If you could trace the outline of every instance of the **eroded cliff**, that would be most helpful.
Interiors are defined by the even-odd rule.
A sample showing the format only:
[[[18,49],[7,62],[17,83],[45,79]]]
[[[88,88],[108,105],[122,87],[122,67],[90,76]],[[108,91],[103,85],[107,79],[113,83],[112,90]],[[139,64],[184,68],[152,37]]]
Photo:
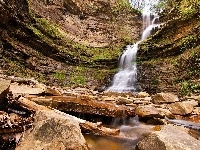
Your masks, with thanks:
[[[1,35],[0,39],[1,43],[1,69],[7,74],[28,77],[34,77],[50,84],[69,85],[83,84],[99,86],[104,83],[104,79],[108,77],[111,72],[115,71],[118,58],[126,44],[134,42],[138,37],[140,33],[141,21],[141,16],[138,12],[131,8],[127,1],[121,0],[114,0],[110,1],[102,0],[93,1],[67,0],[62,1],[58,0],[39,1],[27,0],[23,0],[17,1],[13,0],[5,1],[0,1],[1,20],[0,27]]]
[[[152,93],[163,91],[168,92],[173,92],[178,93],[182,95],[194,94],[198,94],[200,89],[200,78],[199,74],[200,70],[200,20],[200,12],[199,14],[200,7],[197,1],[178,0],[176,1],[166,1],[166,5],[165,10],[161,15],[161,21],[164,23],[160,29],[154,34],[145,41],[140,44],[140,49],[138,52],[139,72],[139,81],[143,89]]]

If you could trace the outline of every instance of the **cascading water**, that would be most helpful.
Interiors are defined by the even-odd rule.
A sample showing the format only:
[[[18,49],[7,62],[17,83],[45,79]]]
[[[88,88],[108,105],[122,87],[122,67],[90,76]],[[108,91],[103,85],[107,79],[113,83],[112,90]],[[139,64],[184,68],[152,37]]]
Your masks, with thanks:
[[[143,31],[142,35],[141,40],[137,42],[133,45],[128,45],[123,53],[120,58],[119,65],[119,71],[115,75],[112,82],[112,86],[110,86],[107,90],[107,91],[124,92],[130,91],[135,92],[137,91],[136,85],[137,83],[137,69],[136,56],[138,49],[138,44],[150,36],[151,33],[155,28],[161,26],[158,24],[159,16],[154,13],[153,9],[156,4],[158,4],[159,0],[142,0],[136,1],[130,0],[131,6],[142,10],[143,22]]]

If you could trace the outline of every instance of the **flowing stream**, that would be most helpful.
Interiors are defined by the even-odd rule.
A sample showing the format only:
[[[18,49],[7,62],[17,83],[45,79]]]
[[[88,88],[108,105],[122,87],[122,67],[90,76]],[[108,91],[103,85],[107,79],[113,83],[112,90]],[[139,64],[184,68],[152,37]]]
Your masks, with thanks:
[[[90,150],[135,150],[136,145],[141,138],[142,140],[143,135],[147,134],[156,130],[154,130],[155,125],[151,125],[140,122],[138,116],[135,116],[135,117],[127,119],[128,118],[118,118],[114,119],[112,124],[108,126],[112,128],[116,128],[120,129],[120,134],[116,136],[112,137],[107,136],[100,136],[85,134],[84,136],[86,140]],[[200,132],[200,123],[197,123],[189,121],[183,120],[171,119],[165,118],[168,122],[179,126],[183,126],[187,128],[192,129],[193,135],[193,137],[199,137],[200,135],[199,130]]]
[[[143,31],[141,39],[133,45],[127,45],[126,48],[123,53],[120,57],[119,62],[119,71],[115,74],[113,79],[112,84],[107,90],[107,91],[124,92],[130,91],[135,92],[137,91],[137,86],[136,88],[137,80],[137,68],[136,57],[138,49],[138,44],[150,36],[152,31],[156,28],[160,26],[159,21],[159,16],[154,12],[154,8],[159,1],[157,0],[142,0],[136,1],[130,0],[132,7],[135,7],[142,10],[143,24]]]
[[[90,150],[135,150],[135,147],[142,135],[143,134],[148,132],[152,130],[153,126],[151,125],[147,125],[143,123],[139,122],[137,115],[136,117],[131,118],[127,119],[123,118],[118,118],[114,119],[112,124],[108,127],[115,128],[116,128],[120,129],[120,133],[118,136],[110,137],[101,136],[89,135],[84,135]]]

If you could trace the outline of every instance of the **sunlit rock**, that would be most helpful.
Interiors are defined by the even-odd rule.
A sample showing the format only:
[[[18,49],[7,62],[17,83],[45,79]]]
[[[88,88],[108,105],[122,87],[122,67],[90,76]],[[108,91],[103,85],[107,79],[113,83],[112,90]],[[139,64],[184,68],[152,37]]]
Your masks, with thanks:
[[[200,115],[200,107],[195,107],[192,113],[192,114],[196,115]]]
[[[34,128],[25,132],[24,137],[24,138],[16,149],[17,150],[27,149],[38,150],[49,150],[47,149],[56,150],[64,150],[68,149],[87,150],[86,142],[82,134],[79,126],[77,121],[71,117],[69,117],[47,110],[41,110],[36,112],[35,119]]]
[[[114,97],[103,96],[102,99],[102,101],[115,101],[117,99]]]
[[[190,100],[188,101],[184,101],[184,103],[188,104],[194,106],[192,107],[198,106],[198,102],[194,100]]]
[[[178,127],[171,125],[163,125],[165,126],[160,126],[153,132],[140,141],[138,143],[136,147],[137,150],[199,150],[200,144],[200,142],[199,141],[188,134],[188,130],[183,128],[184,127]]]
[[[147,105],[143,106],[138,106],[135,111],[135,115],[136,113],[140,118],[144,119],[142,118],[153,118],[154,117],[159,118],[163,118],[163,117],[157,109],[153,106],[150,106]]]
[[[138,93],[137,93],[136,97],[140,98],[144,98],[150,96],[147,92],[140,92]]]
[[[171,103],[179,101],[178,96],[175,95],[171,93],[157,93],[156,95],[152,96],[152,102],[156,104],[169,103]]]
[[[61,94],[61,93],[58,88],[54,87],[47,87],[45,91],[45,93],[49,95],[60,96]]]
[[[168,107],[169,109],[172,114],[179,115],[186,115],[192,113],[192,112],[194,109],[193,105],[188,103],[189,102],[175,102],[177,103],[169,104]]]
[[[129,99],[130,98],[126,98],[119,96],[116,98],[116,104],[120,105],[124,104],[124,105],[133,103],[133,100]]]
[[[160,108],[156,108],[160,111],[160,115],[161,113],[162,115],[168,117],[166,118],[174,119],[175,118],[174,114],[172,114],[168,109]]]
[[[18,94],[21,95],[19,94],[32,95],[38,95],[43,93],[44,91],[45,93],[45,88],[36,86],[25,85],[25,84],[20,85],[17,83],[12,83],[10,86],[9,91],[16,95]]]

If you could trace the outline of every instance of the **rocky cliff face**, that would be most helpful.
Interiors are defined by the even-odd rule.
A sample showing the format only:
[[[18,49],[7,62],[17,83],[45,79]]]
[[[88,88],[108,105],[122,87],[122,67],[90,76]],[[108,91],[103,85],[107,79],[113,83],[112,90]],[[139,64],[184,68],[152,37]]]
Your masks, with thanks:
[[[46,0],[42,1],[36,0],[22,0],[18,1],[12,0],[6,1],[2,0],[0,3],[0,15],[1,19],[0,28],[1,35],[0,40],[1,67],[4,71],[4,73],[20,76],[32,76],[51,84],[70,85],[78,84],[97,85],[101,85],[106,77],[114,70],[111,69],[116,67],[118,58],[126,44],[135,41],[139,36],[141,24],[140,14],[136,11],[130,8],[127,2],[118,0],[107,1],[105,0],[90,1],[70,0]]]
[[[170,10],[166,10],[167,13],[163,13],[161,19],[164,23],[160,29],[153,35],[144,42],[140,44],[140,50],[138,51],[139,71],[139,80],[143,89],[153,92],[165,91],[178,93],[182,95],[193,94],[198,94],[200,89],[200,78],[199,74],[200,64],[200,36],[199,38],[200,30],[200,24],[199,20],[200,16],[199,11],[199,4],[194,1],[190,2],[181,0],[183,1],[174,2],[173,6],[171,6]],[[186,7],[187,6],[192,6],[190,7]]]

